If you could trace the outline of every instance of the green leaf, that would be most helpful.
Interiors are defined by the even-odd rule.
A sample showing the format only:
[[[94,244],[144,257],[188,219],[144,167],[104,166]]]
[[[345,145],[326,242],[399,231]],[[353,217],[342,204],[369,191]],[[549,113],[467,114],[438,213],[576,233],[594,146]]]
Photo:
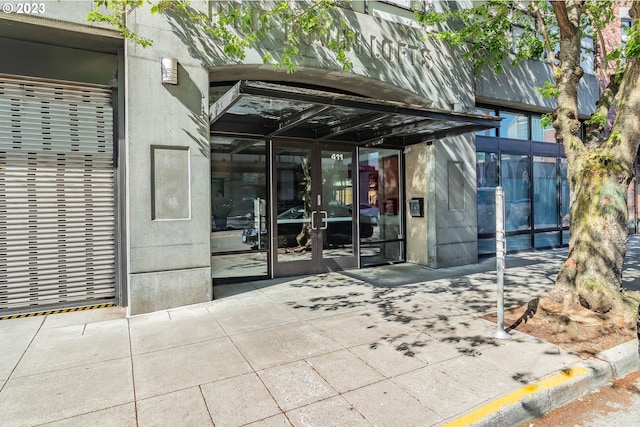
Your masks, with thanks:
[[[542,87],[537,87],[535,88],[536,92],[540,93],[544,98],[557,98],[559,95],[559,90],[556,84],[551,82],[547,80]]]
[[[595,125],[599,127],[604,127],[606,124],[607,118],[601,114],[597,111],[588,119],[585,122],[586,125]]]
[[[543,113],[541,117],[541,126],[545,129],[552,127],[553,123],[553,114],[551,113]]]

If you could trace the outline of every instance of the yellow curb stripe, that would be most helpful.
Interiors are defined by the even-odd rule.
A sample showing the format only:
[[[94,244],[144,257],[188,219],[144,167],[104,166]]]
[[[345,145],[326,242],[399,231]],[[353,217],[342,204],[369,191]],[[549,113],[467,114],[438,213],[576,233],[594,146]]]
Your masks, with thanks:
[[[516,391],[501,397],[463,416],[444,425],[443,427],[459,427],[472,425],[480,421],[490,415],[498,412],[501,408],[518,402],[523,398],[531,395],[544,389],[551,389],[571,380],[586,374],[590,371],[584,367],[576,366],[540,381],[536,384],[530,384]]]
[[[547,389],[551,389],[560,385],[570,380],[584,375],[590,371],[586,368],[581,366],[575,366],[575,367],[568,369],[550,377],[540,381],[538,384],[541,387]]]
[[[12,315],[2,316],[0,317],[0,321],[5,320],[23,318],[63,313],[95,309],[111,307],[115,306],[115,303],[107,303],[103,304],[88,306],[52,310],[36,312],[16,314]]]

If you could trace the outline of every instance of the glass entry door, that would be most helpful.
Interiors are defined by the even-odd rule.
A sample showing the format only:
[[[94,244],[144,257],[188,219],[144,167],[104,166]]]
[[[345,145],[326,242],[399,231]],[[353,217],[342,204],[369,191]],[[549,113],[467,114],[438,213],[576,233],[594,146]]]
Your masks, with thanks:
[[[274,213],[272,220],[274,259],[274,276],[318,273],[357,267],[357,229],[355,221],[353,172],[354,147],[305,143],[301,144],[273,143],[273,162],[272,200]]]

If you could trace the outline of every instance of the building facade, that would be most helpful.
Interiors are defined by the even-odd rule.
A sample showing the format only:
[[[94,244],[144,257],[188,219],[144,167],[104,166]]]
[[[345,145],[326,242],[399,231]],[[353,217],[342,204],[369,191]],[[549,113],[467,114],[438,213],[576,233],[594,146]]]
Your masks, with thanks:
[[[540,124],[540,115],[554,107],[532,90],[550,77],[548,64],[531,61],[498,75],[488,72],[476,77],[458,50],[425,36],[405,2],[352,2],[340,13],[357,36],[349,55],[355,67],[345,72],[322,41],[304,37],[294,73],[263,63],[263,52],[277,52],[284,34],[275,33],[240,60],[229,58],[218,44],[176,16],[152,15],[146,6],[127,15],[128,24],[138,35],[154,40],[147,48],[121,38],[113,29],[85,23],[93,2],[44,2],[41,9],[18,12],[19,2],[0,14],[0,49],[5,59],[0,66],[0,315],[105,303],[127,306],[131,315],[211,300],[219,283],[315,273],[407,261],[435,268],[476,263],[479,255],[491,253],[493,189],[500,181],[506,190],[509,249],[528,249],[566,244],[565,201],[562,148]],[[598,80],[587,72],[581,87],[581,114],[588,115],[598,96]],[[193,3],[206,13],[219,2]]]

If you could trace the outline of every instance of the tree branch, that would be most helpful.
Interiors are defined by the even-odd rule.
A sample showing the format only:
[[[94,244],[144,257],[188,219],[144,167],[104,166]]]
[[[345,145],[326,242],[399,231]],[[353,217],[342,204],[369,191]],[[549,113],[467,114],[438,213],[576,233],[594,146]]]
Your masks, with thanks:
[[[560,29],[568,27],[571,25],[568,15],[566,3],[561,1],[557,2],[550,2],[555,12],[558,22],[558,26]],[[562,37],[562,32],[561,35]]]
[[[555,62],[555,55],[552,48],[547,28],[542,15],[538,6],[535,0],[532,4],[533,9],[538,21],[545,43],[549,55],[549,59],[551,66],[553,74],[556,75],[556,70],[557,68]]]
[[[586,9],[585,12],[591,21],[592,22],[592,26],[595,30],[597,35],[598,44],[600,47],[602,54],[603,68],[605,72],[609,69],[608,62],[606,59],[608,53],[607,50],[604,37],[600,28],[597,24],[597,22],[590,10]]]
[[[580,65],[581,42],[580,31],[580,19],[582,2],[576,1],[555,1],[551,3],[558,19],[558,26],[560,34],[559,67],[555,76],[558,89],[557,103],[558,107],[554,114],[554,125],[557,139],[562,143],[570,163],[584,147],[580,134],[581,125],[578,118],[578,99],[577,86],[584,72]]]
[[[591,117],[587,122],[585,143],[590,147],[594,147],[600,144],[603,140],[605,136],[606,123],[609,112],[619,91],[622,74],[617,74],[609,77],[609,81],[607,87],[603,90],[597,103],[596,110],[592,113]]]

